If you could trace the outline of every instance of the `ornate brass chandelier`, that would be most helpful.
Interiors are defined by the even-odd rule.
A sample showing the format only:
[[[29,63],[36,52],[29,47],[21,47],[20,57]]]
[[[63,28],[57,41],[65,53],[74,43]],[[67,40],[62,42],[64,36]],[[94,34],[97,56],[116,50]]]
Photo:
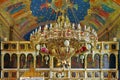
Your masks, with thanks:
[[[65,64],[69,65],[68,59],[70,59],[73,55],[77,55],[82,54],[87,51],[88,51],[92,50],[88,48],[91,47],[86,44],[89,43],[94,46],[94,45],[98,40],[97,34],[95,30],[90,28],[91,27],[86,27],[86,24],[83,29],[80,24],[71,24],[67,16],[63,15],[61,15],[61,17],[60,15],[55,23],[51,23],[49,27],[48,26],[48,25],[45,26],[44,29],[44,31],[41,26],[39,28],[32,32],[31,37],[30,35],[30,40],[34,49],[35,48],[36,52],[37,50],[37,55],[40,51],[43,55],[48,55],[56,57],[62,64],[63,65],[67,65]],[[82,56],[81,59],[84,59],[84,56]],[[46,60],[48,60],[48,57],[46,57]]]

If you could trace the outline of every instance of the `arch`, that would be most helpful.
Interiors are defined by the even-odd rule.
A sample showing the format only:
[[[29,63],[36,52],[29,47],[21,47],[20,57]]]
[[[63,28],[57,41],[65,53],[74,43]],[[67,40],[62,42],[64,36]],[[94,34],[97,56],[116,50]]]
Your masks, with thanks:
[[[27,56],[27,68],[31,68],[29,67],[34,64],[34,58],[32,54],[30,52]]]
[[[14,54],[12,54],[11,59],[11,68],[17,68],[17,56],[14,52]]]
[[[10,68],[10,57],[9,53],[6,53],[4,56],[4,68]]]
[[[87,68],[94,68],[94,62],[92,56],[92,54],[88,54],[87,57]]]
[[[109,61],[108,54],[104,54],[103,57],[103,62],[102,60],[103,64],[103,68],[109,68]]]
[[[100,68],[100,55],[99,54],[95,54],[94,57],[95,68]]]
[[[24,53],[23,52],[20,56],[20,68],[25,68],[26,62],[26,57]]]
[[[116,68],[116,58],[115,54],[112,53],[110,56],[110,60],[109,62],[110,64],[109,63],[110,68]]]
[[[42,63],[42,55],[40,54],[36,56],[36,68],[41,68],[43,66]]]

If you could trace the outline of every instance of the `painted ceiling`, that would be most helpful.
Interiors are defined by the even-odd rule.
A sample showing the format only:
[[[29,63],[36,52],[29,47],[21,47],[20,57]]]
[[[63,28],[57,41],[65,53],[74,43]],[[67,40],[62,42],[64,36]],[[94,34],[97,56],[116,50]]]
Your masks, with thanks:
[[[66,14],[70,20],[71,23],[76,23],[76,24],[80,23],[82,27],[83,26],[85,25],[89,26],[97,31],[98,35],[98,36],[103,38],[103,34],[104,36],[108,31],[114,30],[112,29],[119,25],[120,19],[120,1],[118,0],[0,0],[0,38],[2,41],[5,37],[9,38],[9,35],[10,27],[13,27],[13,40],[29,40],[30,33],[40,26],[40,25],[43,26],[52,22],[55,22],[58,16],[61,15],[59,11],[60,10],[65,10],[66,12]],[[114,34],[113,37],[115,37]]]

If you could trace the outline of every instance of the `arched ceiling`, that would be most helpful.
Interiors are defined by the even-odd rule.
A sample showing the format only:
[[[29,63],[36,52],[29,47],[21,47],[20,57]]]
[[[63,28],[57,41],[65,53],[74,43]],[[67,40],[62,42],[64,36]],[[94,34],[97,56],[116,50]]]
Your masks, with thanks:
[[[98,33],[99,38],[101,37],[109,31],[110,31],[117,25],[119,25],[120,19],[120,1],[118,0],[0,0],[0,39],[4,40],[2,39],[5,37],[9,38],[10,37],[9,35],[10,27],[13,27],[13,40],[29,40],[30,33],[36,28],[41,25],[50,24],[48,23],[54,22],[57,18],[58,14],[59,16],[60,14],[58,9],[66,9],[66,14],[69,18],[71,23],[80,23],[82,27],[84,25],[90,26],[90,27],[95,29]],[[65,1],[70,1],[68,2]],[[107,31],[106,30],[107,28]]]
[[[89,1],[81,0],[67,0],[68,1],[70,2],[66,2],[66,0],[59,0],[53,1],[55,0],[32,0],[31,3],[30,9],[31,9],[33,15],[37,17],[38,17],[38,22],[54,21],[55,21],[60,14],[60,12],[58,11],[66,10],[66,14],[69,18],[72,23],[78,23],[82,20],[84,20],[84,18],[87,14],[87,11],[90,7]]]

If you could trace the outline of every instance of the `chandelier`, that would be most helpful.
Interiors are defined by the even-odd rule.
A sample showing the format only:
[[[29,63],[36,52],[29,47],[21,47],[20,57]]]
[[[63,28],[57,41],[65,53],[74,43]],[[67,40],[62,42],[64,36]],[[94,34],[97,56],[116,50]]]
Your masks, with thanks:
[[[66,15],[62,14],[63,15],[58,16],[58,18],[56,22],[54,23],[50,23],[49,25],[45,25],[45,27],[44,28],[40,26],[40,27],[31,33],[30,39],[32,46],[37,52],[38,55],[39,51],[41,53],[44,55],[48,55],[53,56],[57,58],[59,62],[61,62],[63,66],[66,65],[70,66],[69,65],[68,58],[69,60],[72,56],[76,55],[83,54],[87,51],[88,51],[92,50],[88,48],[92,46],[89,46],[87,45],[88,43],[94,46],[94,45],[98,40],[97,34],[95,30],[90,28],[85,25],[86,26],[82,27],[81,26],[80,24],[70,23],[69,19]],[[81,58],[83,61],[84,57],[84,56],[82,56]],[[44,58],[47,60],[48,60],[48,57]]]

